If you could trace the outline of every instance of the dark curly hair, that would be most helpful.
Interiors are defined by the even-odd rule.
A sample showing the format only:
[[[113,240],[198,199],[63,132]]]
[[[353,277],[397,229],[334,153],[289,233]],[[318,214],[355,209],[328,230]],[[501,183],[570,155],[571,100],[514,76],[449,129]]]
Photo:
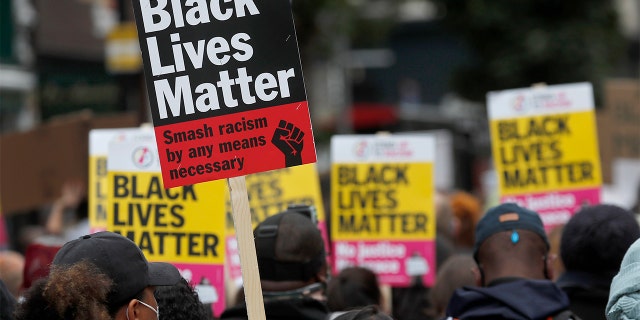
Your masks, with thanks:
[[[155,297],[161,312],[162,318],[169,320],[206,320],[211,319],[211,312],[207,312],[206,308],[201,302],[197,293],[191,285],[183,278],[178,283],[172,286],[160,286],[155,289]]]
[[[111,320],[112,316],[109,312],[107,305],[107,296],[113,283],[109,277],[101,273],[99,269],[89,262],[84,261],[70,266],[53,266],[48,277],[39,280],[25,293],[25,299],[16,307],[15,320],[66,319],[78,319]]]

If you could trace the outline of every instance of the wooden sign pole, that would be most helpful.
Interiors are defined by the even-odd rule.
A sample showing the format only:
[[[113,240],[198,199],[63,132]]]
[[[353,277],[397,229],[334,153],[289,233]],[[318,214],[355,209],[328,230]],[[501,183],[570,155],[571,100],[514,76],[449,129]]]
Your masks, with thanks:
[[[246,187],[245,176],[228,178],[228,184],[232,206],[232,211],[239,253],[247,312],[249,320],[262,320],[266,319],[261,286],[255,245],[253,235],[248,195]]]

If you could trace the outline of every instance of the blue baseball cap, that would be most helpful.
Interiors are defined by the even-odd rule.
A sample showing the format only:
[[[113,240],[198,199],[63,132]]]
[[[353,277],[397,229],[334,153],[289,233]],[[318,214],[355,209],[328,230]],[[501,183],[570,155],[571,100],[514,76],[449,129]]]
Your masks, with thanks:
[[[473,255],[476,260],[479,248],[484,241],[491,236],[499,232],[515,230],[527,230],[535,233],[541,237],[549,249],[549,242],[541,219],[537,212],[520,206],[515,203],[503,203],[488,210],[478,223],[476,227],[475,240]]]

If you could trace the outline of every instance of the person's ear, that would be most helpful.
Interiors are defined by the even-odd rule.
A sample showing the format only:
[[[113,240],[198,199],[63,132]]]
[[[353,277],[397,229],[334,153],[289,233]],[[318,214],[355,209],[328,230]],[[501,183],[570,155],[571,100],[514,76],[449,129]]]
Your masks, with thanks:
[[[555,254],[549,254],[544,256],[544,265],[545,275],[546,279],[551,280],[553,280],[555,275],[554,265],[556,258],[557,260],[557,255]]]
[[[126,306],[125,314],[126,318],[126,319],[131,320],[139,319],[140,317],[137,307],[139,303],[137,299],[131,299],[127,305]]]
[[[315,277],[317,281],[317,282],[326,283],[328,280],[328,269],[326,263],[324,266],[320,268],[320,270],[316,273]]]

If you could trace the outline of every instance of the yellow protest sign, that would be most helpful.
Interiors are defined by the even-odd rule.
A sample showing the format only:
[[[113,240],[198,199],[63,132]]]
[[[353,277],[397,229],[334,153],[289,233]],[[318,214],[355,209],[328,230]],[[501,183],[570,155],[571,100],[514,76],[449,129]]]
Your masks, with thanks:
[[[212,194],[224,195],[224,183],[215,183],[190,185],[168,189],[163,188],[161,177],[154,173],[142,172],[137,173],[109,171],[109,179],[113,193],[109,208],[112,214],[108,224],[110,230],[124,235],[136,242],[151,261],[157,259],[165,261],[192,263],[222,263],[224,259],[224,251],[222,246],[224,233],[219,232],[224,224],[224,215],[220,209],[221,197],[217,200]]]
[[[225,185],[224,181],[215,181],[166,189],[163,184],[154,136],[109,143],[107,166],[108,230],[122,234],[132,240],[139,246],[150,261],[164,261],[173,263],[180,270],[182,275],[194,285],[206,285],[215,297],[210,301],[215,315],[219,315],[224,309],[225,214],[224,199]]]
[[[328,248],[324,208],[316,164],[312,163],[304,165],[253,174],[245,177],[252,221],[252,228],[256,227],[260,222],[273,215],[286,210],[290,204],[312,206],[317,214],[318,224]],[[241,275],[240,263],[230,205],[227,205],[227,260],[229,276],[237,285],[241,284]]]
[[[566,222],[581,205],[600,203],[600,189],[602,181],[593,100],[592,86],[587,83],[574,84],[540,87],[492,92],[488,95],[489,114],[494,162],[498,177],[501,202],[514,202],[539,212],[547,229]]]
[[[401,136],[348,135],[333,137],[331,144],[332,160],[331,194],[332,198],[331,231],[334,273],[346,267],[355,265],[368,267],[377,274],[381,283],[396,286],[408,286],[417,276],[425,285],[431,285],[435,278],[435,240],[434,169],[435,138],[429,135]]]
[[[332,234],[336,239],[353,240],[409,240],[417,238],[434,238],[434,231],[425,212],[434,191],[433,184],[424,183],[423,188],[416,188],[416,184],[421,180],[432,181],[433,163],[372,163],[368,164],[333,164],[332,181],[336,182],[333,211],[339,213],[332,222]]]
[[[592,187],[601,185],[599,161],[594,161],[593,156],[598,154],[596,137],[594,127],[594,112],[578,112],[568,114],[541,116],[504,120],[492,121],[491,130],[497,137],[493,152],[498,155],[496,166],[501,175],[500,193],[504,195],[516,194],[525,192],[530,193],[544,191]]]
[[[123,141],[132,136],[142,134],[153,135],[153,131],[147,131],[136,128],[114,128],[112,129],[94,129],[89,132],[89,165],[88,184],[89,223],[91,232],[103,231],[107,229],[107,154],[110,141]]]
[[[293,204],[303,204],[315,206],[318,213],[318,220],[324,220],[324,212],[316,163],[305,165],[263,172],[249,175],[245,177],[252,215],[252,227],[254,227],[266,218],[286,210],[288,205]],[[233,228],[232,221],[229,222],[227,232],[233,232]]]

